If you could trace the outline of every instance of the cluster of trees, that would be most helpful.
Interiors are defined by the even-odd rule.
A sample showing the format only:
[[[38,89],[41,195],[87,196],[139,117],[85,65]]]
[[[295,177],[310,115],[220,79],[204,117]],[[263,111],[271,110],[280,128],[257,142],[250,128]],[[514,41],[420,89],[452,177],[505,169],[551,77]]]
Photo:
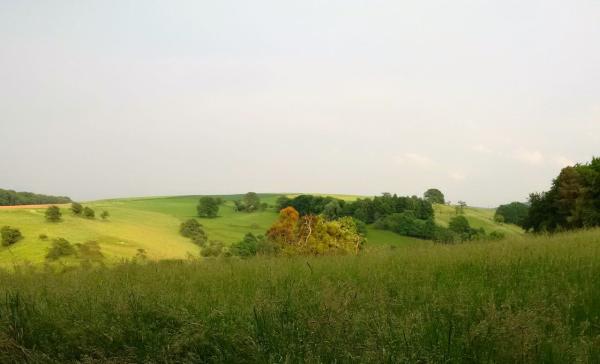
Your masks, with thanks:
[[[28,192],[18,192],[11,190],[0,189],[0,206],[30,205],[43,204],[57,204],[68,203],[72,201],[69,197],[61,196],[54,196],[39,194]]]
[[[253,192],[248,192],[243,196],[241,200],[234,201],[235,207],[235,211],[246,212],[254,212],[260,210],[264,210],[269,206],[265,203],[261,203],[260,198],[257,193]]]
[[[497,208],[495,213],[494,220],[499,223],[508,223],[523,226],[527,218],[529,211],[529,207],[527,204],[519,202],[513,202],[509,204],[501,205]]]
[[[96,214],[94,210],[88,206],[84,206],[77,202],[73,202],[70,208],[74,216],[81,216],[85,218],[91,219],[95,219]],[[58,206],[52,205],[47,208],[45,212],[45,217],[48,222],[57,222],[61,221],[62,217],[62,212]],[[105,221],[110,215],[108,211],[104,211],[99,216]]]
[[[358,232],[358,228],[354,219],[348,216],[339,218],[335,220],[329,220],[320,215],[309,214],[301,216],[295,208],[290,206],[281,210],[279,218],[267,232],[267,239],[278,246],[283,253],[294,254],[316,255],[338,253],[358,253],[365,242],[365,238]]]
[[[522,225],[527,231],[542,232],[554,232],[560,230],[568,230],[580,228],[600,226],[600,158],[593,158],[590,163],[571,166],[562,169],[558,177],[554,179],[550,191],[531,194],[529,198],[529,212]]]
[[[200,197],[197,207],[197,213],[199,217],[211,218],[218,217],[219,207],[222,202],[222,198],[208,196]]]
[[[71,205],[71,210],[74,215],[78,216],[82,216],[86,218],[93,219],[95,218],[95,211],[91,208],[87,206],[83,206],[82,204],[75,202],[74,201]],[[106,220],[110,215],[108,211],[103,211],[100,215],[100,217],[104,220]]]
[[[196,244],[202,247],[204,246],[208,239],[207,235],[202,226],[196,219],[188,219],[180,225],[180,233],[181,235],[190,239]]]
[[[301,216],[312,215],[321,215],[327,219],[332,220],[344,217],[352,217],[364,224],[370,224],[375,223],[375,227],[395,231],[404,235],[429,239],[433,237],[434,213],[431,202],[416,196],[403,197],[386,193],[373,198],[358,199],[354,201],[346,201],[326,196],[300,195],[291,199],[285,196],[280,197],[277,201],[279,210],[292,206]]]
[[[0,230],[0,234],[2,246],[9,246],[14,244],[23,239],[23,235],[21,233],[19,229],[11,227],[12,226],[3,226]]]
[[[50,261],[55,261],[64,257],[75,257],[80,259],[89,263],[96,262],[101,262],[104,258],[99,245],[96,241],[89,241],[82,244],[79,243],[75,244],[71,244],[68,240],[59,237],[53,240],[50,248],[49,248],[45,258]]]

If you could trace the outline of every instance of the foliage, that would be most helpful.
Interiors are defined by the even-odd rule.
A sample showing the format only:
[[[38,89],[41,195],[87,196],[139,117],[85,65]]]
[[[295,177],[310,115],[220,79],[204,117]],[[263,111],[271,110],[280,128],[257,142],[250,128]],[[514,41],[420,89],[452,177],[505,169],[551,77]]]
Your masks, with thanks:
[[[248,212],[252,212],[260,210],[264,210],[265,206],[261,202],[259,196],[254,192],[248,192],[242,197],[241,201],[234,201],[236,211]]]
[[[197,244],[201,246],[205,244],[207,240],[207,235],[202,226],[196,219],[189,219],[180,224],[180,234],[185,237],[189,238]]]
[[[43,234],[39,234],[38,238],[43,241],[47,240],[48,238],[47,234],[41,233]]]
[[[305,255],[315,255],[345,253],[358,253],[366,240],[357,232],[357,225],[354,219],[350,217],[344,217],[337,220],[329,221],[318,215],[307,215],[300,217],[299,213],[292,207],[287,207],[280,212],[280,217],[267,232],[267,236],[271,241],[279,245],[284,253],[294,255],[298,254]]]
[[[445,203],[445,199],[443,193],[438,189],[432,188],[427,190],[424,194],[424,199],[430,203],[432,204],[436,203],[439,204],[443,204]]]
[[[499,206],[496,211],[494,218],[495,221],[505,223],[503,222],[521,226],[523,225],[528,215],[529,209],[529,205],[519,202],[512,202],[512,203]]]
[[[80,203],[74,202],[71,205],[71,210],[74,215],[81,215],[83,211],[83,207]]]
[[[218,198],[207,196],[202,196],[199,200],[197,207],[197,212],[199,217],[203,217],[212,218],[217,217],[219,209],[220,200]]]
[[[61,220],[62,213],[61,212],[59,208],[59,207],[53,205],[48,207],[45,212],[45,217],[47,221],[52,222],[57,222]]]
[[[85,206],[83,210],[83,216],[86,218],[90,219],[94,219],[95,217],[95,211],[91,208],[87,206]]]
[[[11,190],[0,189],[0,206],[28,205],[51,204],[60,204],[67,203],[71,202],[70,198],[62,196],[52,196],[32,193],[30,192],[18,192]]]
[[[435,232],[435,224],[433,219],[422,220],[417,218],[412,210],[401,213],[393,213],[378,220],[374,226],[377,228],[393,231],[401,235],[409,236],[426,239],[433,239]]]
[[[549,192],[532,193],[529,199],[530,209],[527,217],[523,223],[523,228],[536,232],[566,230],[588,227],[600,226],[600,158],[592,158],[592,162],[563,168],[558,177],[554,179]]]
[[[104,210],[101,214],[100,217],[104,220],[106,220],[110,215],[108,211]]]
[[[49,250],[45,258],[52,261],[57,260],[62,257],[71,256],[75,254],[77,249],[73,246],[70,242],[63,238],[58,238],[53,240],[52,245]]]
[[[19,241],[23,239],[23,235],[21,233],[19,229],[10,227],[11,226],[3,226],[0,230],[1,241],[3,246],[9,246],[18,242]]]
[[[241,241],[238,242],[231,245],[229,251],[232,255],[239,256],[245,258],[258,255],[274,255],[278,253],[278,246],[268,241],[264,236],[260,235],[256,236],[251,233],[247,233]]]
[[[127,263],[94,269],[66,268],[60,266],[37,270],[19,269],[18,273],[0,272],[0,363],[350,363],[596,363],[600,353],[599,329],[600,325],[600,249],[600,229],[552,235],[531,236],[483,244],[465,244],[449,247],[430,244],[367,252],[358,256],[292,257],[284,259],[256,258],[223,262],[218,260]]]
[[[217,257],[221,255],[223,253],[224,249],[224,245],[222,242],[213,240],[205,244],[203,248],[201,250],[201,256],[206,257]]]
[[[276,201],[276,208],[280,211],[286,208],[291,206],[292,199],[284,195],[282,195],[278,197]]]

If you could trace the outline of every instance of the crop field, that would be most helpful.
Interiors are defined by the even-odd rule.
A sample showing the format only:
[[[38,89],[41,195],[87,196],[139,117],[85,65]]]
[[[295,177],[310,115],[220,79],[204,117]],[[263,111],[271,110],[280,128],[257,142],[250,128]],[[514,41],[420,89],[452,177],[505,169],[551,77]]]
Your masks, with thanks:
[[[107,262],[116,262],[136,256],[138,249],[143,249],[150,260],[172,259],[185,259],[199,256],[199,247],[178,234],[179,224],[183,221],[196,216],[196,206],[200,196],[180,196],[176,197],[135,198],[93,201],[84,204],[93,208],[97,214],[105,210],[110,213],[110,217],[105,221],[97,217],[92,220],[74,216],[70,212],[69,205],[60,205],[63,216],[62,221],[57,223],[46,222],[44,218],[44,208],[33,206],[4,208],[0,208],[0,226],[8,225],[19,228],[25,239],[10,247],[0,247],[0,266],[9,266],[26,262],[37,264],[42,263],[53,238],[62,237],[73,243],[82,243],[88,241],[96,241],[100,245]],[[249,213],[234,211],[233,201],[239,199],[242,195],[227,195],[222,197],[225,202],[220,207],[218,218],[200,218],[200,222],[204,227],[210,240],[216,240],[229,244],[239,241],[246,233],[264,234],[277,217],[277,210],[272,206],[264,211]],[[521,233],[521,229],[513,225],[505,224],[500,225],[493,222],[493,210],[471,208],[467,208],[464,214],[474,227],[483,227],[489,231],[496,230],[516,235]],[[368,228],[368,247],[403,244],[429,244],[430,242],[400,235],[387,231]],[[454,215],[454,208],[450,206],[435,205],[436,220],[442,224],[446,224],[450,217]],[[272,194],[263,194],[261,200],[273,206],[278,195]],[[39,239],[40,234],[45,234],[50,238],[44,241]],[[356,196],[340,196],[349,201]]]
[[[600,353],[600,229],[549,236],[514,236],[501,242],[477,242],[454,245],[403,244],[352,256],[235,259],[227,258],[173,262],[123,263],[112,267],[82,268],[75,267],[42,271],[21,266],[16,272],[0,274],[0,362],[87,362],[133,363],[138,362],[175,363],[211,362],[296,363],[302,362],[441,363],[598,363]]]

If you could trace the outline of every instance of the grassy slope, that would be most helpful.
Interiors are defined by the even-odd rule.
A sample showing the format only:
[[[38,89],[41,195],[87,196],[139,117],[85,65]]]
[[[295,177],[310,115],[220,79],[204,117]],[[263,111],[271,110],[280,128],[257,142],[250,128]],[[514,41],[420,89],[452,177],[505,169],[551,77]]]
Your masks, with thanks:
[[[504,232],[507,235],[518,235],[523,233],[523,230],[518,226],[510,224],[502,224],[496,223],[493,219],[496,209],[467,207],[464,210],[464,215],[467,219],[472,227],[477,228],[484,228],[487,233],[494,231]],[[452,217],[456,216],[456,211],[455,206],[443,205],[436,204],[434,207],[436,222],[446,227]]]
[[[111,213],[110,221],[90,220],[72,216],[66,206],[63,209],[63,222],[52,224],[44,221],[44,209],[22,209],[0,210],[0,226],[9,225],[20,229],[26,238],[10,248],[0,247],[0,265],[8,265],[25,260],[35,263],[42,262],[50,242],[38,240],[39,234],[47,234],[50,238],[63,237],[75,244],[91,240],[99,242],[103,252],[109,261],[116,261],[126,257],[134,257],[138,249],[144,249],[150,259],[170,259],[185,258],[190,255],[197,256],[200,248],[178,234],[178,228],[181,221],[195,216],[196,206],[199,196],[179,196],[177,197],[133,198],[95,201],[87,204],[96,210],[97,215],[104,209]],[[250,213],[238,213],[233,210],[233,200],[239,199],[241,195],[222,196],[225,202],[220,209],[218,218],[210,219],[200,219],[211,240],[219,240],[228,244],[238,241],[247,233],[263,234],[277,217],[277,212],[272,208],[262,212]],[[483,226],[487,231],[501,230],[511,234],[518,233],[520,229],[509,225],[499,226],[492,221],[493,210],[467,208],[466,215],[474,227]],[[422,240],[401,236],[391,232],[370,228],[368,234],[369,246],[376,246],[392,244],[416,244],[427,243]],[[452,206],[436,206],[436,219],[444,225],[455,214]],[[273,206],[278,195],[261,195],[261,200]],[[351,200],[356,196],[335,196]]]
[[[100,362],[123,363],[144,362],[169,363],[220,362],[243,363],[298,362],[419,363],[597,363],[600,353],[600,229],[550,236],[515,236],[500,242],[484,242],[450,245],[404,245],[358,256],[236,259],[209,259],[201,264],[165,262],[145,265],[129,264],[97,269],[67,269],[62,272],[20,270],[15,274],[0,273],[0,362]]]

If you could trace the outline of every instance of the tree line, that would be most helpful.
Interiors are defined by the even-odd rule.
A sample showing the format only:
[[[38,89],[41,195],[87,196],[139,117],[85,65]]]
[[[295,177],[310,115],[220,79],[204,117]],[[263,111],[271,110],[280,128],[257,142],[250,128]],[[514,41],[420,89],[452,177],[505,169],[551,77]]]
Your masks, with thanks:
[[[49,195],[37,194],[30,192],[17,192],[13,190],[0,189],[0,206],[32,205],[41,204],[60,204],[72,202],[70,198],[65,196],[53,196]]]
[[[600,226],[600,158],[593,157],[591,162],[563,168],[559,174],[553,181],[549,191],[529,194],[529,208],[527,216],[523,221],[522,225],[525,230],[536,232],[552,232]]]

